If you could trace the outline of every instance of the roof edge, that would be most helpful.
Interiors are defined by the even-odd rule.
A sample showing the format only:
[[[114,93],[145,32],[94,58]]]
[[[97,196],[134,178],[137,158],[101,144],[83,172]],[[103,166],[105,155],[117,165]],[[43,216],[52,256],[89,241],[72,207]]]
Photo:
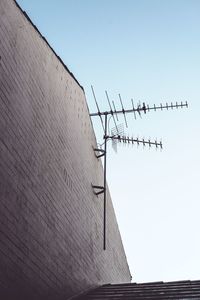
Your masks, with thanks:
[[[66,70],[72,77],[80,87],[83,91],[85,93],[83,86],[81,85],[72,72],[70,72],[70,71],[66,65],[60,57],[51,46],[44,36],[41,33],[34,23],[32,21],[28,15],[20,6],[17,1],[18,0],[13,0],[16,5],[23,14],[25,17],[37,32],[39,35],[44,41],[50,49],[55,55],[60,62],[64,67]]]

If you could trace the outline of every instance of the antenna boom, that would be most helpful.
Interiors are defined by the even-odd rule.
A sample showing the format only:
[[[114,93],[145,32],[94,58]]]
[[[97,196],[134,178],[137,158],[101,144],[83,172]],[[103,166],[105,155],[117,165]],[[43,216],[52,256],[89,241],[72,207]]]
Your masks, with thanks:
[[[145,112],[145,113],[150,111],[151,110],[155,110],[153,111],[159,110],[168,109],[188,107],[188,103],[187,102],[183,103],[181,101],[181,104],[175,103],[177,104],[172,104],[172,102],[169,106],[168,104],[164,105],[156,106],[150,107],[143,104],[143,107],[139,106],[136,108],[129,109],[115,110],[106,111],[102,112],[92,113],[90,115],[91,117],[95,116],[108,115],[116,115],[129,113],[138,112]]]

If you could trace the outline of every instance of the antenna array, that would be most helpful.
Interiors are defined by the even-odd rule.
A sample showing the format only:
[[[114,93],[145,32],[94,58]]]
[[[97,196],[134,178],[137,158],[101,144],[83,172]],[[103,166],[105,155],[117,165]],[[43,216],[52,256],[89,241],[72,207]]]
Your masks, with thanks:
[[[160,147],[162,150],[162,144],[161,140],[160,142],[156,141],[158,140],[152,141],[149,139],[148,141],[143,139],[138,139],[140,138],[135,139],[132,137],[127,136],[123,136],[117,135],[119,136],[107,136],[107,139],[116,140],[119,142],[121,142],[125,144],[130,144],[134,145],[134,144],[138,145],[142,144],[144,146],[149,146],[149,148],[153,145],[157,146],[156,147],[156,148]]]
[[[100,111],[95,94],[93,86],[91,86],[92,91],[95,102],[97,108],[97,112],[89,114],[92,118],[98,116],[100,119],[104,134],[103,136],[104,142],[104,149],[99,148],[95,148],[94,150],[97,158],[104,157],[104,179],[103,186],[97,185],[92,185],[94,193],[97,196],[103,193],[104,197],[104,210],[103,233],[103,249],[106,250],[106,196],[107,192],[106,185],[106,174],[107,152],[107,143],[110,139],[112,142],[113,148],[116,152],[117,143],[133,145],[141,145],[150,147],[153,146],[162,149],[162,142],[154,141],[142,139],[130,137],[126,135],[124,135],[123,124],[117,126],[118,115],[123,115],[126,128],[128,127],[127,119],[126,118],[126,114],[133,113],[135,120],[137,119],[137,116],[142,117],[142,113],[146,114],[151,111],[175,109],[189,107],[187,102],[164,104],[150,106],[143,102],[141,106],[140,102],[135,108],[132,98],[131,101],[132,107],[128,109],[124,109],[123,102],[120,94],[118,95],[121,107],[121,109],[117,111],[114,101],[112,101],[112,106],[108,94],[106,90],[105,92],[109,107],[109,110],[105,111]],[[114,129],[112,129],[110,134],[108,134],[108,122],[109,124],[108,115],[113,119],[115,125]]]

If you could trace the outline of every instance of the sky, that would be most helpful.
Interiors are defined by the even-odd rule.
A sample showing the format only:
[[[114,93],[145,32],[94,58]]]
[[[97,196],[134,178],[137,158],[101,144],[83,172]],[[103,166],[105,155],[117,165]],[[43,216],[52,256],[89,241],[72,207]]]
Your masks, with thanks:
[[[163,139],[163,151],[152,148],[118,146],[117,154],[113,151],[111,142],[108,147],[107,179],[129,265],[134,282],[185,280],[200,279],[200,194],[199,190],[200,148],[199,132],[200,128],[200,83],[200,0],[194,0],[52,0],[17,0],[20,5],[27,13],[38,28],[84,88],[90,111],[95,113],[96,109],[90,86],[94,86],[98,102],[101,110],[107,110],[108,106],[105,94],[107,89],[111,101],[115,101],[116,108],[120,108],[118,96],[120,92],[125,108],[131,108],[131,97],[136,104],[140,101],[151,105],[169,102],[188,101],[189,109],[150,112],[137,120],[130,114],[128,118],[128,127],[124,132],[134,137]],[[95,120],[94,124],[98,141],[102,140],[101,123]],[[110,121],[109,130],[115,125]],[[122,117],[118,124],[124,123]]]

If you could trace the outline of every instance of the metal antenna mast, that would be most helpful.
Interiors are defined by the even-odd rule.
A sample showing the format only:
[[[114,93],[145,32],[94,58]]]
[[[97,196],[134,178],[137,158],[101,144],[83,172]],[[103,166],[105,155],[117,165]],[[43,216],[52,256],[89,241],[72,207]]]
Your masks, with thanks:
[[[181,108],[188,107],[187,100],[185,103],[181,102],[182,103],[161,104],[156,106],[155,103],[151,108],[143,102],[143,105],[139,104],[135,107],[132,98],[131,100],[132,104],[132,108],[128,109],[124,109],[122,99],[119,93],[119,98],[121,106],[121,110],[117,110],[113,101],[112,100],[113,108],[112,108],[107,91],[105,91],[110,110],[100,111],[96,98],[93,86],[91,86],[92,91],[97,108],[97,112],[90,114],[91,117],[100,117],[101,122],[104,134],[103,136],[104,142],[104,149],[99,148],[95,148],[94,150],[97,158],[104,157],[104,175],[103,186],[97,185],[92,184],[93,190],[96,196],[103,194],[104,205],[103,218],[103,249],[106,250],[106,199],[107,193],[106,182],[107,160],[107,144],[108,140],[113,140],[111,141],[126,143],[134,145],[134,144],[146,146],[146,145],[150,147],[153,146],[162,149],[162,142],[148,140],[140,139],[139,138],[135,139],[132,137],[126,136],[121,134],[117,125],[116,120],[118,121],[118,115],[123,115],[126,127],[128,127],[126,116],[126,114],[133,113],[136,120],[137,113],[141,118],[141,113],[147,114],[147,112],[160,110],[167,109],[176,109]],[[108,134],[108,116],[112,116],[115,126],[115,135],[111,131],[111,135]]]

